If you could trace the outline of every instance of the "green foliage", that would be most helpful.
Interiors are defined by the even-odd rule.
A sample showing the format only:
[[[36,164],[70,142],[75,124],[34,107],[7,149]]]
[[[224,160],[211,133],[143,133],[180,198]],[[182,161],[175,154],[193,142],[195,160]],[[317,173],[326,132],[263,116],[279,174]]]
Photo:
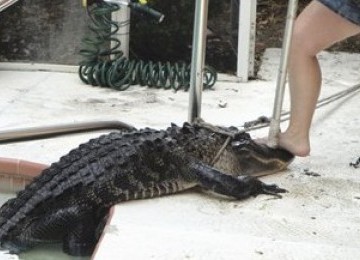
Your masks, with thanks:
[[[130,42],[131,54],[136,57],[146,60],[163,61],[190,61],[191,55],[192,36],[195,4],[195,0],[162,0],[150,0],[148,5],[161,12],[166,16],[162,23],[157,24],[149,18],[139,16],[132,12],[131,23],[131,31]],[[224,5],[222,0],[211,0],[209,3],[209,17],[215,17]]]

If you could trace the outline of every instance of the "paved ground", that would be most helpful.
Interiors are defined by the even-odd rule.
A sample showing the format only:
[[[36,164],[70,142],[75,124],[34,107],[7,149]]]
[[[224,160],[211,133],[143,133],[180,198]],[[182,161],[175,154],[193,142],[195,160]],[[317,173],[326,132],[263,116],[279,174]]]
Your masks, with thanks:
[[[360,170],[350,167],[349,163],[355,161],[360,155],[359,92],[317,110],[312,130],[312,151],[310,157],[295,160],[287,171],[262,179],[270,183],[274,182],[290,191],[280,200],[265,195],[243,201],[235,201],[216,198],[196,191],[155,199],[125,203],[115,207],[113,216],[105,231],[105,235],[93,259],[317,259],[360,259],[360,212]],[[170,122],[181,123],[187,120],[188,93],[167,91],[136,87],[124,92],[86,86],[81,83],[76,74],[64,73],[5,70],[6,65],[0,65],[0,90],[0,130],[24,127],[95,120],[120,120],[138,127],[148,126],[159,128],[168,126]],[[272,111],[277,64],[280,50],[271,49],[266,52],[260,73],[263,79],[243,84],[234,82],[233,78],[222,75],[214,90],[203,92],[202,118],[216,124],[241,126],[245,122],[263,115],[270,116]],[[20,158],[45,163],[51,163],[75,146],[100,133],[92,133],[53,139],[20,143],[1,146],[0,156]],[[333,54],[323,53],[320,60],[324,69],[324,84],[322,98],[360,83],[360,55],[343,53]],[[250,133],[255,137],[267,135],[267,128]],[[26,255],[25,259],[39,259],[38,253]],[[52,249],[56,260],[60,254],[58,249]],[[284,110],[288,109],[288,99],[284,103]],[[309,172],[319,176],[311,176]]]

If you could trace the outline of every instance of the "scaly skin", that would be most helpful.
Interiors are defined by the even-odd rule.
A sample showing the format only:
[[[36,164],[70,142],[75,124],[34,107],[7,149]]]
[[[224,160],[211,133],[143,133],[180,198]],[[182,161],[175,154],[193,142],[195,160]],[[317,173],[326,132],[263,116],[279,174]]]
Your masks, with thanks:
[[[219,132],[199,126],[185,123],[183,127],[173,125],[167,129],[159,131],[147,128],[126,133],[111,133],[92,140],[71,151],[47,169],[14,198],[3,205],[0,210],[0,239],[1,247],[14,253],[18,253],[40,243],[63,242],[64,251],[72,255],[90,255],[103,228],[103,220],[111,206],[122,201],[149,198],[178,192],[196,186],[200,186],[221,194],[240,199],[263,193],[276,195],[286,191],[274,185],[268,185],[251,176],[238,176],[252,168],[256,168],[253,173],[286,167],[292,158],[288,153],[256,146],[247,134],[236,134],[236,129],[224,128]],[[233,135],[232,141],[227,146],[212,168],[210,164],[228,137],[223,131],[227,131]],[[257,167],[252,167],[248,163],[243,167],[249,160],[254,160]],[[272,152],[280,153],[272,157]]]

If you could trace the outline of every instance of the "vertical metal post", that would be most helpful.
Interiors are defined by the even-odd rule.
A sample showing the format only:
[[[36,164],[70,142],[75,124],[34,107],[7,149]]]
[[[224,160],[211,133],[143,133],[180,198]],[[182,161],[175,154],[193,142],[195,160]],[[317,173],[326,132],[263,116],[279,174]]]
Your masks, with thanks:
[[[195,118],[200,117],[201,111],[201,99],[203,87],[203,74],[205,58],[206,38],[207,27],[208,7],[208,0],[196,0],[196,4],[194,18],[194,22],[193,39],[192,48],[191,71],[190,79],[189,100],[189,116],[188,118],[189,122],[193,122]]]
[[[289,0],[285,30],[283,40],[282,51],[280,63],[277,80],[276,91],[274,103],[273,114],[270,124],[268,139],[268,146],[272,147],[276,147],[278,144],[278,135],[280,131],[280,122],[281,112],[284,94],[286,79],[288,60],[294,22],[296,14],[298,4],[298,0]]]
[[[237,76],[241,82],[247,82],[249,77],[250,76],[254,76],[254,69],[255,47],[256,25],[256,10],[257,0],[239,0],[239,5],[238,28],[238,36],[237,59]]]
[[[118,31],[113,37],[114,37],[121,41],[120,50],[123,51],[125,57],[129,57],[129,44],[130,24],[130,8],[129,8],[125,6],[120,6],[120,9],[117,11],[112,13],[112,15],[111,19],[116,22],[117,22],[119,26],[119,30]],[[116,43],[111,43],[114,44]]]
[[[19,0],[0,0],[0,12],[4,10],[18,1]]]

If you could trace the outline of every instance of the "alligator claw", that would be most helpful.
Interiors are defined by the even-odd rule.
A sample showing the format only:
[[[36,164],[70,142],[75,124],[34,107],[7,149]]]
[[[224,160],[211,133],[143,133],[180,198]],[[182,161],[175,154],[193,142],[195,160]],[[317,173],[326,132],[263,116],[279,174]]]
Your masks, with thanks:
[[[237,179],[242,182],[242,186],[241,184],[242,189],[244,189],[244,185],[247,186],[247,190],[250,191],[250,195],[255,196],[259,195],[260,194],[265,194],[275,196],[278,198],[282,198],[282,196],[278,193],[284,193],[289,192],[285,189],[281,188],[277,185],[275,184],[267,184],[263,182],[257,178],[252,176],[238,176]]]
[[[282,197],[279,193],[284,193],[288,192],[287,190],[279,187],[278,185],[274,184],[268,184],[262,183],[262,186],[261,193],[275,196],[279,198],[283,198]]]

